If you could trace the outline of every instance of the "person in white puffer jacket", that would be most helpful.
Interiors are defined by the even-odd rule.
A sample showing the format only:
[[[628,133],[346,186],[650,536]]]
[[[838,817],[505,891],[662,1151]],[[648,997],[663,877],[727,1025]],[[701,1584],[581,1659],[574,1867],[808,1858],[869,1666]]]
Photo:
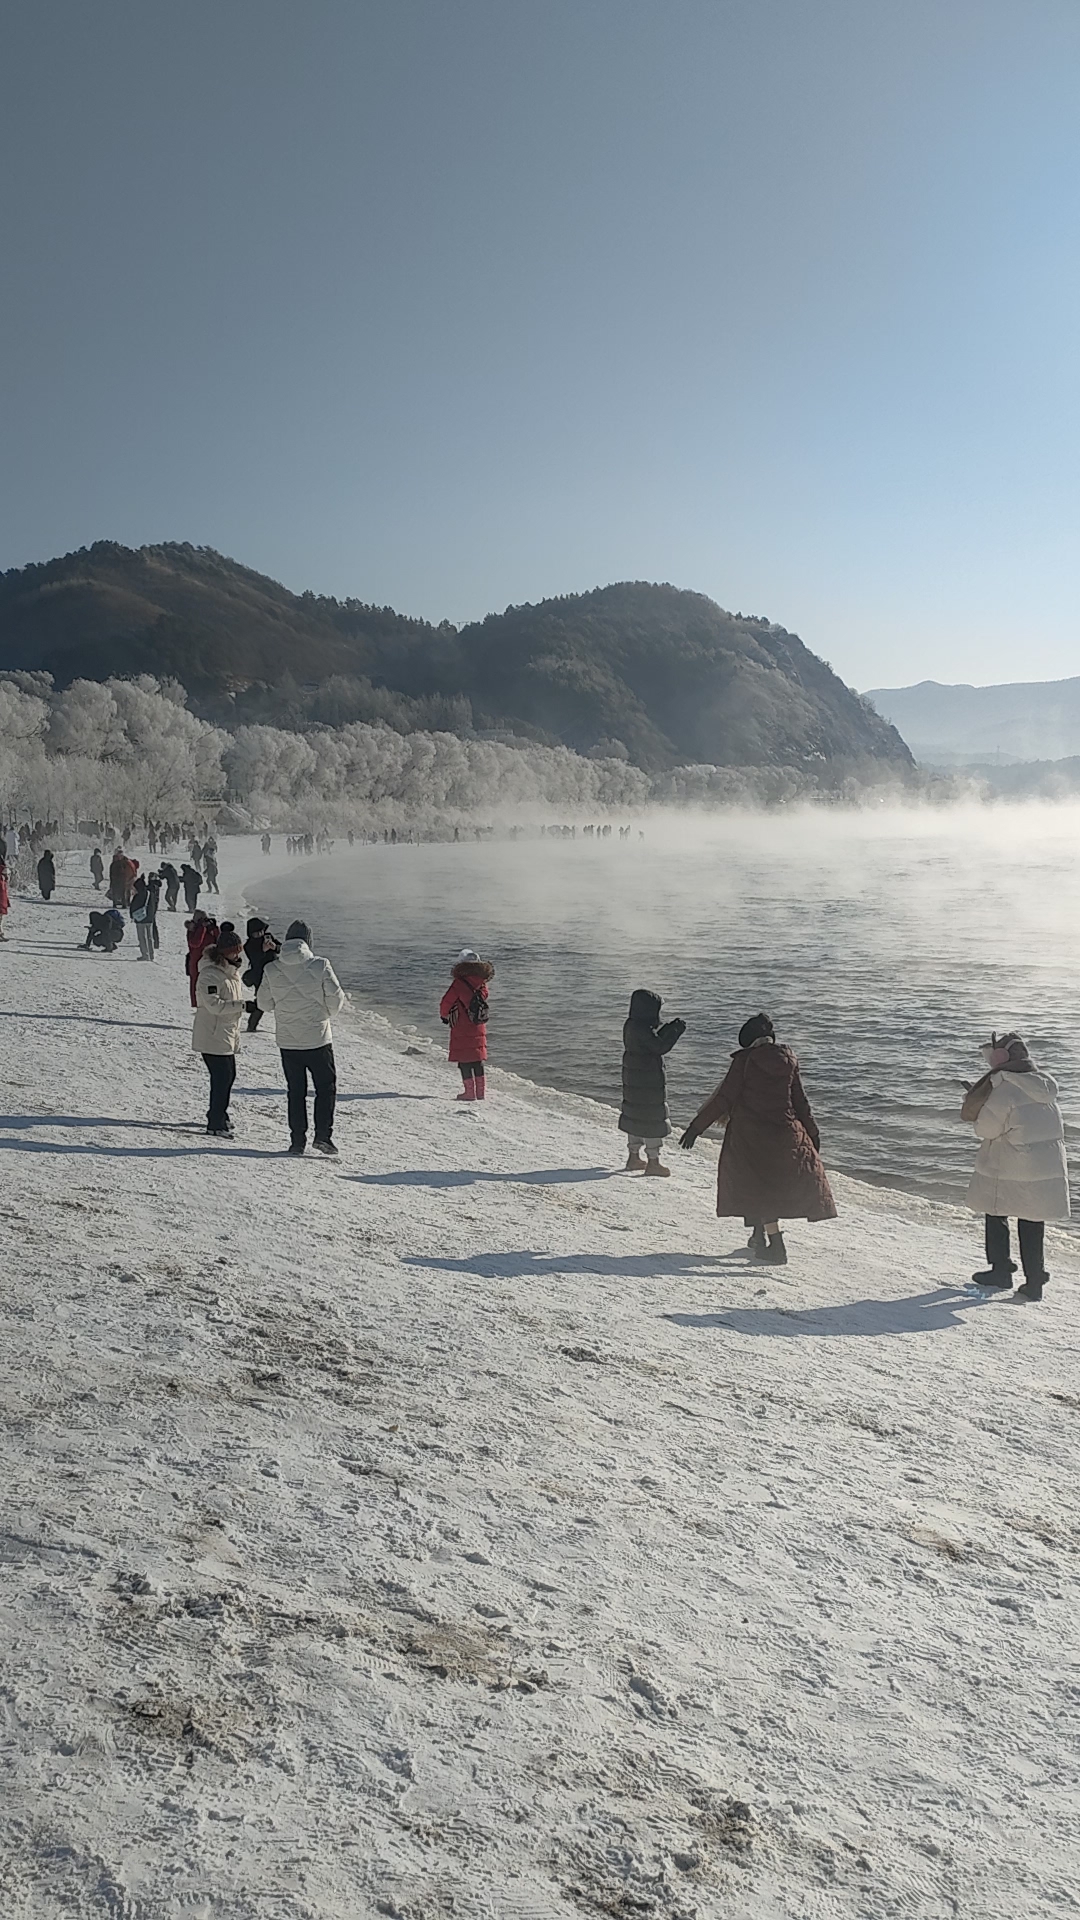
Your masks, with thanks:
[[[332,1041],[331,1016],[343,1010],[347,999],[328,960],[314,955],[310,946],[311,932],[306,923],[298,920],[290,923],[279,955],[269,956],[255,999],[260,1011],[274,1013],[277,1040],[288,1091],[289,1154],[297,1156],[304,1154],[307,1138],[307,1081],[310,1074],[314,1090],[314,1148],[334,1157],[338,1151],[332,1140],[336,1095],[336,1070]]]
[[[1018,1033],[993,1036],[983,1050],[989,1071],[966,1092],[961,1117],[972,1122],[982,1139],[966,1201],[971,1209],[985,1215],[985,1241],[988,1270],[972,1275],[977,1286],[989,1290],[1011,1290],[1016,1267],[1011,1257],[1009,1218],[1017,1218],[1019,1246],[1025,1281],[1012,1297],[1017,1301],[1040,1301],[1047,1278],[1044,1257],[1044,1222],[1067,1219],[1071,1212],[1062,1115],[1057,1102],[1058,1088],[1053,1078],[1037,1069]]]

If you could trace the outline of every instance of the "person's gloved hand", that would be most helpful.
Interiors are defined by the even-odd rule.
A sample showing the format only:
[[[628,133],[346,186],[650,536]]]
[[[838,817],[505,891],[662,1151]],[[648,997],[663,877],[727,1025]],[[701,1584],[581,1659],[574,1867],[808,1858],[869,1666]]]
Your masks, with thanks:
[[[679,1144],[682,1149],[687,1150],[691,1150],[695,1145],[699,1136],[692,1124],[684,1132],[680,1138]]]

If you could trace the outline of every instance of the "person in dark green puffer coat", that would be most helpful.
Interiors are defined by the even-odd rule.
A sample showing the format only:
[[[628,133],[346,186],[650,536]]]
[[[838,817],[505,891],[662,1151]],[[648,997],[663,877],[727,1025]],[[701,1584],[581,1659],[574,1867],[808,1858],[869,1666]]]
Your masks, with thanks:
[[[626,1171],[642,1171],[655,1177],[669,1177],[670,1170],[659,1161],[661,1143],[671,1130],[667,1106],[664,1058],[686,1030],[686,1023],[679,1018],[660,1025],[661,997],[647,990],[637,989],[631,996],[629,1016],[624,1025],[622,1073],[623,1101],[618,1128],[629,1136]],[[647,1158],[643,1162],[640,1151],[644,1147]]]

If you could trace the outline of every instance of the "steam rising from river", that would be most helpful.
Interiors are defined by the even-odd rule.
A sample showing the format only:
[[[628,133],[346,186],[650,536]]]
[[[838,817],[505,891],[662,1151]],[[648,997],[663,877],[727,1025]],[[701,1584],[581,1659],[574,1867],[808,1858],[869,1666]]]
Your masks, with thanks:
[[[706,816],[665,812],[634,823],[630,841],[525,837],[516,841],[348,849],[340,842],[329,861],[304,861],[257,897],[278,924],[301,912],[357,997],[438,1036],[437,1003],[454,952],[474,944],[498,964],[490,1033],[492,1060],[532,1078],[618,1105],[621,1025],[631,989],[650,985],[691,1024],[668,1065],[672,1120],[686,1120],[720,1076],[743,1018],[764,1007],[800,1055],[833,1167],[945,1199],[963,1199],[974,1137],[958,1120],[959,1080],[979,1072],[978,1045],[992,1026],[1018,1028],[1060,1083],[1067,1118],[1080,1121],[1080,1043],[1076,1017],[1080,907],[1080,807],[1031,805]]]

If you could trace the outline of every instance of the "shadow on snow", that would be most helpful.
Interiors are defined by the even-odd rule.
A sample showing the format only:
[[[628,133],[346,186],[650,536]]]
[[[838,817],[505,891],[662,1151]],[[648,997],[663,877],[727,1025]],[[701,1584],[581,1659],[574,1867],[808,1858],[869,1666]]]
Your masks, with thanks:
[[[146,1030],[188,1032],[188,1026],[175,1023],[131,1021],[98,1016],[62,1013],[23,1012],[10,1009],[0,1009],[0,1018],[11,1018],[19,1020],[31,1020],[73,1022],[84,1024],[97,1024],[113,1027]]]
[[[436,1188],[460,1187],[481,1183],[548,1185],[604,1180],[614,1177],[611,1168],[564,1168],[511,1172],[496,1172],[471,1170],[401,1170],[383,1174],[346,1176],[358,1183],[373,1186],[424,1186]]]
[[[934,1332],[964,1326],[963,1311],[992,1304],[987,1298],[945,1286],[924,1293],[890,1300],[868,1298],[821,1308],[732,1308],[710,1313],[669,1313],[662,1317],[678,1326],[694,1329],[718,1329],[756,1336],[791,1338],[879,1337],[916,1332]]]
[[[471,1274],[485,1278],[522,1278],[580,1273],[649,1278],[709,1273],[720,1256],[705,1254],[650,1254],[621,1256],[597,1254],[550,1255],[528,1250],[475,1255],[467,1259],[448,1259],[419,1256],[404,1257],[403,1265]]]
[[[336,1096],[338,1105],[351,1101],[362,1102],[388,1100],[433,1100],[439,1096],[389,1091],[365,1092],[343,1092],[339,1090]],[[234,1087],[231,1095],[283,1097],[287,1091],[284,1079],[279,1085],[268,1087]]]

